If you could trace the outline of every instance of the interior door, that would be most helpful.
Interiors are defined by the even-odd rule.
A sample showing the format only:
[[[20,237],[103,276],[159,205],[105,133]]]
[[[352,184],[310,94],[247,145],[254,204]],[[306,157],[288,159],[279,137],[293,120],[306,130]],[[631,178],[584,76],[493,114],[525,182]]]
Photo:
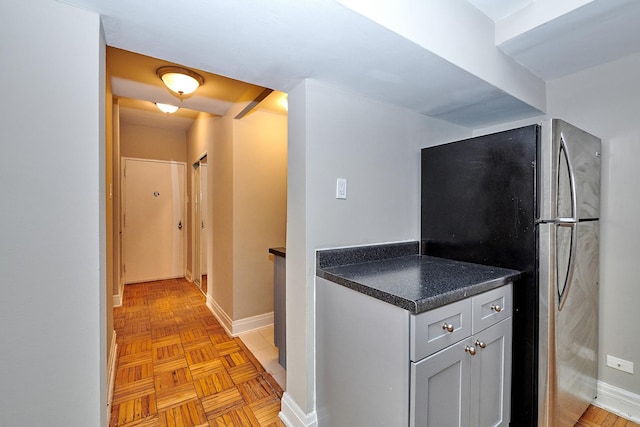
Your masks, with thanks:
[[[184,277],[184,213],[185,171],[186,167],[184,163],[134,159],[124,159],[123,166],[123,254],[125,283],[133,283],[179,277]]]

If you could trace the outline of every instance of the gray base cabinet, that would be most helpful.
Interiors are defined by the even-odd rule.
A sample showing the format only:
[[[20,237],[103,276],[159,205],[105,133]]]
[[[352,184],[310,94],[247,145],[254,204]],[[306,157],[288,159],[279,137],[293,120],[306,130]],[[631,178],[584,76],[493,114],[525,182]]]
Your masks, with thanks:
[[[320,427],[337,426],[364,427],[381,426],[396,427],[400,426],[441,427],[470,426],[477,427],[508,426],[510,417],[511,363],[511,284],[417,315],[324,279],[317,277],[316,299],[317,405],[318,423]]]
[[[410,427],[489,427],[508,426],[510,421],[512,319],[511,314],[512,288],[509,285],[412,317],[414,348],[427,348],[424,343],[431,343],[430,352],[412,351],[410,421]],[[460,334],[456,343],[445,347],[447,339],[454,337],[456,332]]]
[[[411,365],[411,403],[410,426],[423,427],[508,426],[510,417],[511,331],[511,317],[485,330]]]

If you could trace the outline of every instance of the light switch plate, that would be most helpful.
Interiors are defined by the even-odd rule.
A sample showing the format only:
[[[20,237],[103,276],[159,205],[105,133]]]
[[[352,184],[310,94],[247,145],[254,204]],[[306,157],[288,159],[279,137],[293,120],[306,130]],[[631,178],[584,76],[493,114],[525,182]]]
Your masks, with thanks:
[[[339,199],[346,199],[347,197],[347,180],[343,178],[337,178],[336,189],[336,198]]]

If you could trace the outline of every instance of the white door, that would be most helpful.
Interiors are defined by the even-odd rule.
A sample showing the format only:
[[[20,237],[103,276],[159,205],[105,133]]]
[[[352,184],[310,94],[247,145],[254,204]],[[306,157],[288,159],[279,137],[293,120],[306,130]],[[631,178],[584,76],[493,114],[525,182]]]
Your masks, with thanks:
[[[123,166],[123,255],[125,283],[133,283],[179,277],[184,277],[184,211],[185,171],[186,167],[184,163],[134,159],[124,159]]]

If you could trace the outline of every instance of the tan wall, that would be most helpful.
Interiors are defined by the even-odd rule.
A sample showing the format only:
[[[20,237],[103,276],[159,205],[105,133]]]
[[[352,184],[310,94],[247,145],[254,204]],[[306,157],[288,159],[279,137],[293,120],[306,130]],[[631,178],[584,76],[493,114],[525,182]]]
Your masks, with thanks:
[[[208,294],[223,311],[234,321],[273,311],[273,261],[268,252],[269,247],[284,246],[286,238],[286,180],[287,158],[287,116],[257,111],[236,121],[233,112],[224,117],[206,120],[200,119],[191,131],[207,139],[209,220],[211,234],[208,252],[210,270]]]
[[[234,284],[233,267],[233,195],[234,170],[233,161],[233,145],[232,118],[224,117],[217,120],[211,130],[213,138],[209,145],[208,154],[208,197],[209,215],[211,250],[207,252],[211,263],[211,270],[208,276],[208,293],[229,317],[234,318],[233,307],[233,288]]]
[[[128,157],[185,162],[187,161],[186,138],[186,132],[181,130],[153,128],[147,126],[133,125],[121,122],[120,127],[120,148],[122,157]]]
[[[121,255],[121,244],[120,223],[121,219],[120,212],[120,190],[121,186],[120,173],[121,162],[120,155],[120,121],[119,117],[120,108],[118,99],[114,98],[111,105],[112,111],[112,123],[107,125],[113,129],[112,148],[112,167],[113,187],[112,191],[113,209],[113,242],[114,246],[112,271],[113,277],[113,294],[122,297],[124,283],[123,282]]]
[[[191,166],[198,161],[203,155],[207,153],[208,144],[212,139],[213,127],[214,122],[219,118],[207,113],[201,112],[187,132],[187,161]]]
[[[234,222],[233,226],[234,298],[233,320],[237,320],[273,311],[273,259],[267,248],[285,246],[286,238],[287,178],[287,119],[285,115],[257,111],[239,120],[233,120],[234,130],[233,146],[234,152]]]
[[[106,293],[105,297],[106,305],[106,360],[109,361],[109,353],[111,349],[113,334],[113,309],[114,271],[113,267],[114,261],[114,216],[113,183],[113,96],[111,90],[109,70],[107,63],[106,76],[105,119],[105,205],[106,211],[105,215],[106,229]]]
[[[187,195],[189,202],[187,208],[187,217],[190,221],[189,232],[187,235],[187,253],[186,260],[187,270],[193,273],[193,235],[197,230],[193,221],[193,200],[192,196],[193,186],[193,178],[194,170],[193,165],[200,160],[203,155],[207,154],[207,146],[212,139],[211,132],[216,116],[207,113],[201,112],[193,124],[188,130],[186,135],[187,153]]]

